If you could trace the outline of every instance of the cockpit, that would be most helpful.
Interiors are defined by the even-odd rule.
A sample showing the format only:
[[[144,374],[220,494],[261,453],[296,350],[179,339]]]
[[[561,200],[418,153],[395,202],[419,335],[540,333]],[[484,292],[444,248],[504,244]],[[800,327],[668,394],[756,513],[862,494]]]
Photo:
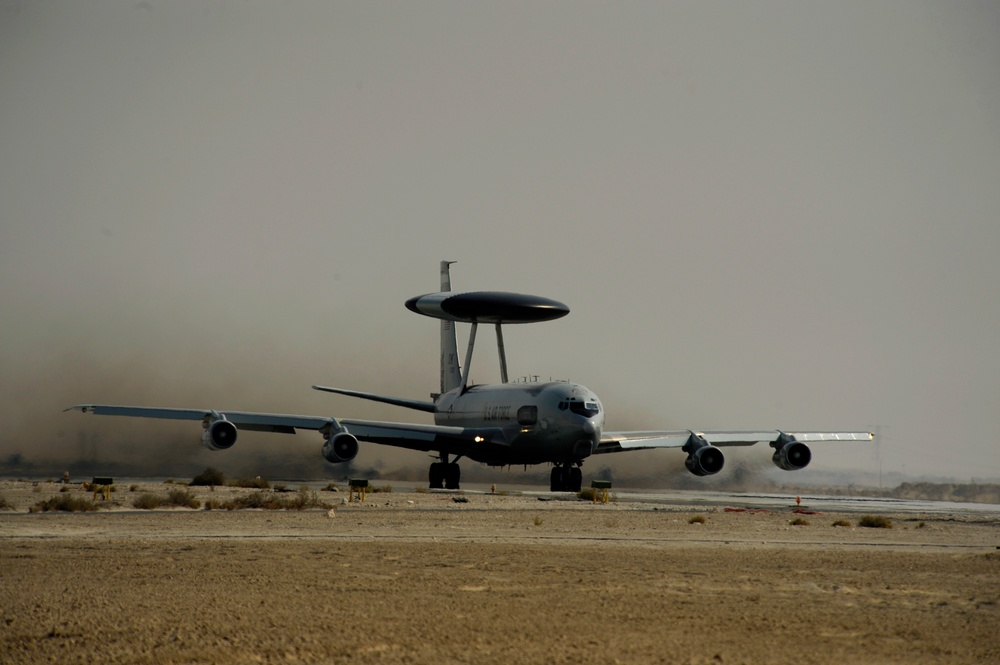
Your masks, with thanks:
[[[571,399],[560,401],[558,405],[559,410],[563,411],[568,409],[573,413],[589,418],[596,415],[600,412],[600,408],[597,402],[585,401],[577,399]]]

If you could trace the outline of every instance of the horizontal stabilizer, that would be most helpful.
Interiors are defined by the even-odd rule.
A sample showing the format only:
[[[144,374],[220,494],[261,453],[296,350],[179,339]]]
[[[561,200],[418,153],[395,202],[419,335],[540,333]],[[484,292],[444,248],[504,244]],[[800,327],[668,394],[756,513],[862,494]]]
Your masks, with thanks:
[[[434,402],[429,402],[399,398],[337,388],[314,385],[311,387],[316,390],[345,395],[389,404],[426,412],[434,413],[436,410],[436,406]]]

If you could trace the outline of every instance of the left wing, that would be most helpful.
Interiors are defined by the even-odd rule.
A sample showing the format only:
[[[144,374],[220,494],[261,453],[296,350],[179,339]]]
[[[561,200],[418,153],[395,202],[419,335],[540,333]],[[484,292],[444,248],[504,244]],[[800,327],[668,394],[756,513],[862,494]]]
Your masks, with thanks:
[[[349,433],[359,440],[415,450],[445,452],[451,454],[477,456],[494,449],[508,447],[509,443],[501,428],[470,428],[363,420],[339,420],[329,417],[204,409],[177,409],[173,408],[80,404],[65,409],[101,415],[164,419],[202,421],[208,437],[215,423],[227,422],[243,430],[294,434],[297,429],[316,430],[329,440],[338,433]],[[206,447],[229,448],[235,441],[235,431],[225,442],[204,440]]]

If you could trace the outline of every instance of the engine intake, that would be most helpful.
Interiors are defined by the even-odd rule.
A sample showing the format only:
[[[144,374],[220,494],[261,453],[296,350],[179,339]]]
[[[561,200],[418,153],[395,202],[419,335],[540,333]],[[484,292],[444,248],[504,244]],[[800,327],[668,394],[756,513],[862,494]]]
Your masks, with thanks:
[[[721,471],[724,465],[724,455],[720,449],[714,446],[709,445],[704,447],[699,448],[689,455],[685,461],[685,465],[690,472],[697,476],[702,476],[713,475]]]
[[[681,449],[689,454],[684,465],[693,474],[697,476],[713,475],[722,470],[725,460],[723,452],[718,448],[710,444],[702,437],[693,433],[688,441]]]
[[[207,448],[214,451],[229,449],[234,445],[238,437],[238,431],[236,426],[231,422],[222,418],[217,418],[206,424],[202,437],[202,444]]]
[[[322,448],[322,453],[326,460],[332,463],[341,463],[353,460],[359,451],[359,443],[357,438],[346,431],[342,431],[326,441]]]
[[[799,470],[806,467],[811,462],[811,451],[807,445],[799,441],[791,440],[779,446],[775,446],[775,451],[772,457],[773,463],[780,468],[787,471]]]

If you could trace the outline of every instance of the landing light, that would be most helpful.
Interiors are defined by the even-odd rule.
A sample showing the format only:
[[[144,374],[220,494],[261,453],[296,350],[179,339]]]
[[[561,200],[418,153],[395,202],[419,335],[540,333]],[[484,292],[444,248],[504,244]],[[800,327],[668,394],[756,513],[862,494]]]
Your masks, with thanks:
[[[477,443],[483,442],[485,440],[483,437],[479,436],[475,436],[473,440]]]

